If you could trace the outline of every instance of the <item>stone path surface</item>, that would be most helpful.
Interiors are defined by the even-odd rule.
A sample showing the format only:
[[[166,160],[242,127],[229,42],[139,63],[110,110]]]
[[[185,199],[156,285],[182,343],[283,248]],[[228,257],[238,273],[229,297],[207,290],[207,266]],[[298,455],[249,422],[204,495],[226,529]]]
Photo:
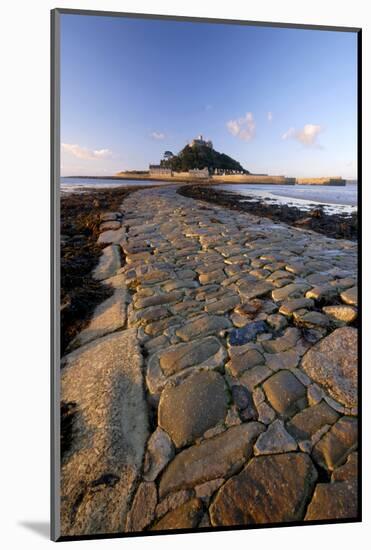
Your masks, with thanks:
[[[357,517],[357,327],[357,250],[355,242],[335,239],[180,196],[175,188],[140,190],[126,198],[119,212],[103,216],[99,242],[105,247],[94,277],[114,287],[114,296],[98,307],[90,325],[75,340],[62,372],[62,401],[74,404],[73,443],[62,467],[63,535],[119,531],[164,530]]]

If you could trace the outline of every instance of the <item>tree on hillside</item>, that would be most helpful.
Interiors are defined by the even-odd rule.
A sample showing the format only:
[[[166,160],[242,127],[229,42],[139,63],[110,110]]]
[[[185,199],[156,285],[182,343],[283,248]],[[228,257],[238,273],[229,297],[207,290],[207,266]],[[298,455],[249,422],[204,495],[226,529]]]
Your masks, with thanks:
[[[161,167],[171,168],[174,171],[188,171],[192,169],[201,169],[207,167],[212,174],[216,169],[230,171],[237,171],[246,173],[250,173],[244,169],[240,163],[227,155],[223,153],[220,153],[209,147],[205,146],[192,146],[187,145],[181,150],[179,154],[171,158],[161,161]]]

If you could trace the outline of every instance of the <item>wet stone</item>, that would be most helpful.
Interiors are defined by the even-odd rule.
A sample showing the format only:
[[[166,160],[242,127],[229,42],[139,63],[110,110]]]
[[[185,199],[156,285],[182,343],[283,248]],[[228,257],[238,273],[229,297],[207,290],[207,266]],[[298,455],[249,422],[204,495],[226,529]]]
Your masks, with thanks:
[[[218,479],[215,479],[199,485],[195,487],[195,491],[196,497],[200,498],[204,500],[209,501],[209,500],[214,493],[219,489],[224,482],[225,480],[222,478]]]
[[[279,371],[264,382],[263,387],[265,393],[270,403],[279,415],[280,414],[284,418],[288,418],[305,406],[306,400],[306,388],[292,373],[286,370]]]
[[[340,324],[349,324],[355,321],[357,317],[357,311],[355,307],[349,306],[343,306],[337,305],[339,306],[326,306],[322,308],[322,311],[329,317]]]
[[[170,511],[175,509],[179,507],[190,500],[195,496],[194,491],[189,489],[185,489],[172,493],[167,496],[157,505],[156,510],[156,517],[160,518]]]
[[[316,384],[312,384],[308,386],[307,391],[308,402],[310,406],[312,406],[317,404],[324,398],[325,394],[325,392]]]
[[[192,340],[197,337],[204,336],[217,333],[222,330],[230,327],[231,323],[225,318],[220,316],[205,315],[195,320],[188,321],[185,325],[176,331],[177,336],[179,336],[182,340],[187,341]]]
[[[300,360],[300,356],[294,349],[289,350],[280,353],[272,353],[274,354],[265,353],[264,355],[267,366],[274,371],[277,371],[283,369],[291,369],[295,368],[298,364]]]
[[[255,406],[257,406],[262,403],[263,403],[265,399],[265,395],[262,389],[261,388],[257,388],[253,393],[253,399]]]
[[[262,300],[257,299],[253,299],[240,305],[235,308],[235,312],[242,315],[248,315],[246,316],[255,315],[262,308],[263,304]]]
[[[121,258],[120,247],[117,245],[109,245],[103,249],[102,254],[99,259],[98,265],[93,272],[93,278],[97,280],[103,280],[113,276],[121,266]]]
[[[228,364],[228,369],[233,376],[239,376],[248,369],[252,368],[258,365],[263,365],[265,362],[264,356],[257,350],[253,349],[239,355],[232,355],[231,361]]]
[[[355,285],[356,281],[354,278],[345,276],[339,279],[335,279],[329,283],[339,289],[344,290],[348,288],[352,287]],[[337,275],[342,276],[340,275],[344,275],[348,272],[343,272],[342,274],[341,272]]]
[[[249,283],[241,288],[240,293],[244,300],[248,300],[259,297],[263,296],[269,293],[274,287],[272,284],[266,281],[262,281],[255,283]]]
[[[301,330],[304,342],[305,342],[309,344],[313,344],[317,342],[323,338],[326,334],[326,329],[320,327],[314,328],[307,328],[303,327],[305,328],[301,328]]]
[[[100,214],[100,219],[102,222],[109,221],[114,221],[121,218],[121,213],[119,212],[108,212]]]
[[[280,279],[290,279],[294,277],[293,275],[289,275],[287,271],[281,270],[276,270],[271,273],[267,279],[268,281],[272,281],[272,282],[276,281]],[[267,269],[269,269],[269,266],[267,266]]]
[[[109,221],[104,221],[104,222],[100,224],[99,229],[102,232],[108,230],[116,230],[120,228],[121,227],[121,223],[118,221],[111,220]]]
[[[314,307],[314,300],[307,298],[300,298],[296,299],[288,300],[281,304],[279,311],[282,314],[291,317],[294,311],[304,308],[307,309]]]
[[[286,329],[283,336],[263,343],[263,346],[266,352],[271,353],[280,353],[293,348],[296,344],[300,337],[300,331],[296,328],[291,327]]]
[[[249,392],[246,388],[242,386],[235,385],[231,387],[232,393],[232,398],[236,406],[239,411],[239,415],[242,421],[253,420],[257,420],[258,414],[255,407],[251,392]]]
[[[282,421],[277,419],[268,427],[267,431],[261,434],[255,444],[254,449],[255,455],[283,453],[297,450],[297,443],[293,438],[286,430]]]
[[[254,404],[253,403],[251,393],[245,388],[243,386],[235,385],[231,387],[232,398],[238,409],[244,409]]]
[[[153,295],[155,296],[140,297],[134,300],[134,307],[138,309],[152,306],[156,306],[173,303],[179,301],[182,297],[182,292],[168,292],[170,293],[163,294]]]
[[[286,453],[269,456],[261,456],[253,458],[241,473],[228,480],[218,492],[210,508],[210,518],[213,526],[221,526],[244,525],[296,521],[302,519],[307,501],[310,497],[317,476],[316,471],[308,455],[304,453]]]
[[[222,315],[233,309],[240,301],[239,296],[228,296],[212,303],[206,304],[205,309],[208,313],[213,314],[218,314]]]
[[[248,317],[234,312],[230,315],[230,319],[235,327],[237,328],[241,328],[245,326],[250,322]]]
[[[188,367],[201,364],[208,360],[221,350],[221,345],[217,338],[213,337],[207,337],[207,338],[189,343],[181,344],[177,344],[166,349],[158,355],[161,368],[165,375],[168,376],[172,375]]]
[[[143,252],[141,252],[129,254],[126,255],[126,262],[129,264],[144,263],[151,260],[151,252],[147,251]]]
[[[257,437],[264,429],[262,424],[255,422],[250,422],[230,428],[221,434],[204,441],[197,446],[193,446],[180,452],[169,465],[163,475],[160,483],[159,492],[161,497],[175,490],[190,488],[210,480],[227,477],[238,471],[241,467],[252,454],[252,447]]]
[[[155,483],[147,482],[142,482],[139,486],[135,495],[131,509],[127,517],[126,526],[126,531],[131,532],[137,532],[142,531],[150,525],[154,519],[155,515],[155,510],[157,502],[157,489]]]
[[[237,408],[236,405],[232,405],[228,410],[225,420],[225,425],[227,428],[241,424],[241,419]]]
[[[200,284],[196,281],[192,280],[171,280],[173,281],[166,282],[163,286],[163,290],[166,292],[170,292],[180,289],[178,290],[191,289],[198,288]]]
[[[161,395],[158,412],[159,424],[170,436],[177,447],[181,447],[192,442],[219,421],[223,419],[227,410],[227,398],[225,385],[222,376],[215,372],[203,371],[191,375],[184,381],[177,386],[167,385]]]
[[[288,272],[292,273],[299,276],[299,275],[304,276],[312,271],[308,268],[308,267],[301,263],[296,263],[292,262],[294,263],[287,264],[285,268]]]
[[[310,312],[305,311],[302,315],[299,310],[298,312],[294,312],[293,315],[295,322],[300,326],[309,328],[326,327],[329,325],[329,320],[327,316],[319,312],[312,311]]]
[[[356,306],[358,305],[358,288],[355,286],[342,292],[340,296],[342,300],[345,304]]]
[[[322,483],[317,485],[305,516],[305,521],[314,520],[352,519],[356,519],[357,515],[357,504],[358,500],[357,491],[357,483],[355,479],[350,481],[346,481],[331,483]]]
[[[179,314],[188,315],[189,312],[197,311],[201,311],[203,307],[203,303],[198,301],[192,300],[185,300],[183,301],[171,306],[171,311],[175,314]]]
[[[357,405],[357,368],[358,364],[357,347],[357,330],[349,327],[343,327],[337,329],[310,349],[304,356],[302,360],[301,366],[308,376],[314,381],[320,384],[328,390],[331,396],[347,407],[352,407]]]
[[[159,336],[165,332],[168,328],[181,325],[184,321],[179,317],[174,317],[169,317],[156,321],[148,323],[145,327],[145,333],[153,337]]]
[[[298,413],[287,423],[287,429],[297,440],[302,439],[300,440],[310,439],[314,434],[316,432],[325,425],[332,425],[338,420],[339,416],[332,408],[327,405],[325,401],[321,401],[321,402]]]
[[[283,315],[277,314],[271,314],[273,315],[269,315],[267,319],[267,323],[276,331],[280,331],[281,330],[287,326],[287,321]]]
[[[169,512],[156,523],[152,529],[155,530],[163,531],[175,529],[191,529],[196,527],[202,518],[204,512],[201,500],[196,498]]]
[[[260,365],[262,366],[257,366],[247,370],[239,379],[241,384],[245,386],[251,391],[252,391],[272,374],[272,372],[269,368],[264,365]]]
[[[199,280],[201,284],[219,283],[223,281],[224,280],[226,276],[223,270],[218,270],[210,272],[199,275]]]
[[[254,277],[263,279],[267,278],[270,274],[270,273],[268,270],[264,269],[255,269],[250,271],[250,275],[254,276]]]
[[[313,450],[313,458],[319,465],[331,471],[342,464],[350,453],[356,449],[357,445],[357,420],[353,417],[344,417],[338,420],[324,436],[315,446]]]
[[[163,281],[167,280],[169,277],[169,272],[167,271],[157,270],[153,270],[146,274],[142,275],[141,280],[141,282],[142,286],[146,286],[156,284]]]
[[[285,301],[289,298],[297,298],[302,297],[305,292],[310,288],[310,285],[303,283],[290,283],[288,285],[278,289],[273,290],[272,295],[273,300],[277,302]]]
[[[104,245],[111,244],[122,244],[125,238],[126,232],[125,228],[119,228],[121,229],[112,230],[108,230],[101,233],[100,234],[97,242],[100,244]]]
[[[168,346],[169,342],[168,338],[164,335],[161,335],[151,339],[144,343],[144,347],[148,354],[151,354],[157,351],[157,350],[165,347]]]
[[[173,457],[174,455],[174,447],[168,434],[158,427],[151,435],[147,444],[147,449],[144,462],[144,479],[148,481],[154,481],[159,474]]]
[[[263,321],[255,321],[257,322],[252,322],[245,326],[245,327],[233,329],[230,331],[228,341],[230,346],[238,346],[243,345],[255,339],[257,335],[267,331],[267,324]]]
[[[323,285],[314,287],[305,294],[306,298],[313,299],[318,301],[322,300],[329,301],[335,298],[338,294],[338,290],[334,286],[328,285]]]
[[[275,418],[276,416],[275,411],[265,402],[263,402],[257,405],[258,417],[259,422],[261,422],[266,425],[270,424]]]
[[[339,467],[334,470],[331,477],[332,481],[345,481],[358,478],[358,453],[353,451],[348,457],[346,463]]]
[[[134,313],[133,317],[131,322],[138,325],[144,325],[149,323],[153,321],[156,321],[169,316],[170,314],[169,310],[165,307],[161,306],[154,306],[156,307],[151,307],[143,309]]]
[[[276,288],[280,288],[285,287],[293,282],[291,278],[279,278],[281,279],[277,279],[272,283]]]
[[[127,319],[127,311],[128,293],[125,288],[117,288],[112,296],[98,305],[95,309],[91,319],[87,326],[79,333],[69,345],[70,350],[88,343],[107,334],[112,333],[123,327]]]

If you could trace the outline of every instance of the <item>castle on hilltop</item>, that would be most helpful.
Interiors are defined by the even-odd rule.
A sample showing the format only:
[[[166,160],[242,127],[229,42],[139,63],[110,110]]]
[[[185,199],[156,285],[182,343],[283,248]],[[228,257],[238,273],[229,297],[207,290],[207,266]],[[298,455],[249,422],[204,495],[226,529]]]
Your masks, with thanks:
[[[199,135],[198,138],[193,139],[190,143],[190,147],[205,146],[210,148],[211,149],[213,148],[213,144],[211,140],[207,140],[207,141],[204,140],[202,135]]]

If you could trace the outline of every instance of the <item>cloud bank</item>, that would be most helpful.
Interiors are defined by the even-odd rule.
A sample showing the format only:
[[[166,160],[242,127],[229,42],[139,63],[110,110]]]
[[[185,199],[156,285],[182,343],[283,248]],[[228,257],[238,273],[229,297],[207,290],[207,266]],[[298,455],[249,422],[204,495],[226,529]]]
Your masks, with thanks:
[[[272,112],[268,112],[267,115],[267,119],[270,123],[273,119],[273,115]]]
[[[89,160],[104,159],[112,157],[112,152],[108,149],[103,149],[93,150],[83,147],[82,147],[77,144],[73,144],[61,143],[62,151],[63,152],[70,154],[76,158],[85,160]]]
[[[232,120],[228,121],[226,125],[228,130],[233,136],[237,137],[242,140],[246,141],[250,141],[255,137],[256,125],[253,116],[252,112],[247,112],[245,116]]]
[[[281,136],[283,140],[294,139],[298,141],[303,145],[307,147],[311,147],[322,148],[322,147],[318,142],[318,138],[319,134],[324,130],[320,125],[310,124],[306,124],[302,129],[296,130],[295,128],[291,127],[285,132]]]

